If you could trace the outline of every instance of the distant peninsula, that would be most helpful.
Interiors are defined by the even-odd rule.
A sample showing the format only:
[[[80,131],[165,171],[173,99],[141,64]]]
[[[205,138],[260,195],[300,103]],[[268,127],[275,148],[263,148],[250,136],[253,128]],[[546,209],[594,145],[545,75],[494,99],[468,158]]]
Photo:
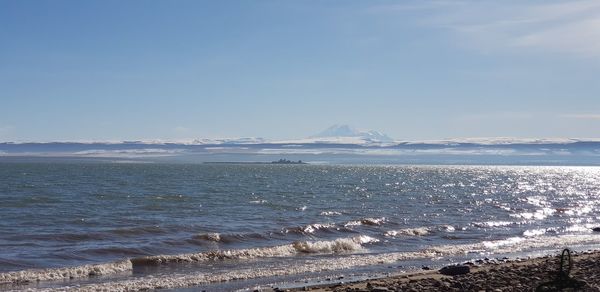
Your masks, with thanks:
[[[240,162],[232,161],[212,162],[205,162],[202,164],[295,164],[309,164],[306,162],[301,161],[303,160],[294,161],[286,159],[280,159],[275,161],[269,162],[258,162],[238,161]]]

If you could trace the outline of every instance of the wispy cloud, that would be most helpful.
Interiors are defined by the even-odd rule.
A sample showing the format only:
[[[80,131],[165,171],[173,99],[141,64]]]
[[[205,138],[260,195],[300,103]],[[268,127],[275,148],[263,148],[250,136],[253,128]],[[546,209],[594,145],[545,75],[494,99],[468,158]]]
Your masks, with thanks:
[[[423,3],[395,4],[386,7],[378,6],[375,11],[386,11],[390,13],[403,13],[417,10],[426,11],[425,16],[419,20],[421,25],[446,29],[457,36],[456,42],[476,49],[487,52],[503,50],[530,50],[536,52],[549,52],[570,54],[582,57],[600,57],[600,1],[594,0],[581,0],[577,1],[547,2],[532,3],[525,1],[520,2],[500,1],[435,1]]]
[[[588,120],[600,120],[600,114],[561,114],[560,117],[565,118],[573,119]]]

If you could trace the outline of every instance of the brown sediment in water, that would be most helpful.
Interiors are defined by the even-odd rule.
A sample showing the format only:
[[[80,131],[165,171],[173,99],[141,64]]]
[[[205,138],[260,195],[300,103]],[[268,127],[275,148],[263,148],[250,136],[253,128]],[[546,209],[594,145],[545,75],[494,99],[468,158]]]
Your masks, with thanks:
[[[507,261],[499,261],[495,260],[478,263],[467,263],[470,269],[469,273],[461,275],[451,276],[443,275],[437,270],[431,270],[397,275],[393,276],[350,283],[342,283],[287,289],[283,291],[377,291],[381,292],[386,291],[534,291],[541,284],[556,280],[561,258],[557,255],[539,258],[523,259]],[[560,291],[600,291],[600,251],[577,253],[572,256],[573,266],[569,274],[570,278],[585,282],[583,287],[578,290],[568,288]],[[559,291],[557,290],[543,290],[547,291]],[[278,289],[274,291],[282,291]]]

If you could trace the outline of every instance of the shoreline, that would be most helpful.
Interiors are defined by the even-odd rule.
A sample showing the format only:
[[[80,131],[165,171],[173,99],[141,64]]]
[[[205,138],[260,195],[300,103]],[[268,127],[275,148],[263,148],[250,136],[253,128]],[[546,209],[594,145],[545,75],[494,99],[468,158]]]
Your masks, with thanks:
[[[0,290],[25,289],[40,289],[49,291],[80,290],[90,291],[106,289],[138,291],[152,289],[175,291],[193,291],[204,290],[209,291],[224,290],[273,292],[290,291],[406,291],[533,291],[541,284],[555,280],[560,261],[560,250],[556,250],[550,255],[543,255],[524,258],[504,258],[488,259],[472,259],[468,261],[456,262],[449,267],[457,265],[463,268],[468,267],[469,273],[451,276],[440,273],[439,266],[424,266],[420,269],[390,271],[380,274],[363,274],[362,276],[349,274],[344,269],[336,271],[327,269],[314,273],[309,279],[301,276],[292,282],[284,280],[282,282],[269,284],[264,282],[270,277],[254,277],[250,275],[241,276],[231,282],[215,274],[200,274],[181,277],[176,275],[154,278],[124,279],[114,282],[105,282],[87,281],[56,286],[49,282],[28,283],[34,285],[0,285]],[[579,290],[563,290],[567,291],[600,291],[600,249],[572,252],[572,266],[570,277],[579,281],[585,281],[586,286]],[[256,282],[254,286],[248,286],[249,282]]]
[[[458,266],[469,268],[469,273],[451,276],[442,274],[439,270],[427,270],[410,272],[389,276],[356,281],[309,285],[289,288],[282,288],[274,287],[271,291],[313,291],[317,292],[326,291],[376,291],[380,292],[389,291],[535,291],[540,284],[555,281],[560,264],[560,250],[550,256],[546,256],[512,260],[504,259],[478,260],[474,262],[465,262]],[[583,285],[579,290],[571,290],[567,289],[561,291],[600,291],[600,250],[572,252],[572,266],[569,276]],[[542,290],[546,291],[557,291],[555,290]]]

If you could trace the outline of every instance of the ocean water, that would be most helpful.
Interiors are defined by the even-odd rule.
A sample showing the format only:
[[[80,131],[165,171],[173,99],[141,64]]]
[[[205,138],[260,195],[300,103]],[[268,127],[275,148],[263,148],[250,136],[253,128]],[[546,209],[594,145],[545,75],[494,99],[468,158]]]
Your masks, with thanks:
[[[434,263],[442,264],[454,260],[552,251],[565,247],[584,249],[600,246],[600,235],[590,229],[600,226],[600,167],[504,166],[426,166],[215,164],[85,163],[0,163],[0,284],[0,289],[39,288],[103,288],[107,289],[176,288],[230,284],[223,289],[240,289],[328,273],[358,275],[392,268],[396,270]]]

